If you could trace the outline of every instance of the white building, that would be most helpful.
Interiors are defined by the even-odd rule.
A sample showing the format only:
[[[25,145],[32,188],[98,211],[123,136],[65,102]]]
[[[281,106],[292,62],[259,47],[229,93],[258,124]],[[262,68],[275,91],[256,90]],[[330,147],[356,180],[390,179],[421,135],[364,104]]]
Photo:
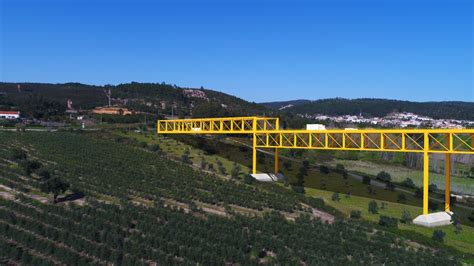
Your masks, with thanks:
[[[0,111],[0,119],[18,119],[20,116],[20,112],[18,111]]]

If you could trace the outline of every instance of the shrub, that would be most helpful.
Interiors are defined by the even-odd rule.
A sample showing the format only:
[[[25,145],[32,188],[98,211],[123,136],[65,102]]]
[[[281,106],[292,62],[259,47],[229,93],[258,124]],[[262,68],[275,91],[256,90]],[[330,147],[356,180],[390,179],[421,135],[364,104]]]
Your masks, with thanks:
[[[361,211],[357,210],[352,210],[350,214],[350,218],[357,219],[361,218]]]
[[[421,198],[423,197],[423,193],[421,189],[419,188],[418,187],[415,191],[415,197],[417,198]]]
[[[202,157],[201,160],[201,164],[200,165],[201,169],[206,169],[207,163],[204,157]]]
[[[401,185],[408,188],[414,188],[416,187],[414,182],[412,181],[413,180],[407,177],[404,181],[402,181]]]
[[[437,202],[430,200],[429,199],[428,206],[429,210],[432,210],[433,211],[438,209],[439,208],[439,204]]]
[[[390,182],[387,182],[386,187],[386,189],[390,191],[394,191],[395,190],[395,186],[392,182],[388,181]]]
[[[343,178],[346,179],[348,178],[348,174],[347,171],[343,171],[342,174]]]
[[[437,192],[438,190],[437,185],[435,184],[430,184],[428,188],[429,192]]]
[[[309,161],[307,160],[303,160],[302,165],[303,163],[303,167],[306,167],[304,168],[309,169]]]
[[[441,230],[434,230],[433,232],[432,239],[438,242],[442,242],[444,241],[445,233]]]
[[[248,174],[246,176],[245,174],[244,183],[248,184],[252,184],[255,180],[253,177]]]
[[[378,212],[378,205],[376,201],[373,200],[369,202],[368,207],[368,212],[373,214],[377,214]]]
[[[29,161],[31,160],[24,160],[19,163],[19,164],[21,168],[22,168],[25,175],[29,175],[34,171],[40,168],[42,165],[41,163],[35,160]]]
[[[321,165],[320,168],[320,172],[325,174],[329,174],[329,172],[330,172],[328,167],[323,165]]]
[[[370,185],[371,180],[369,176],[363,176],[363,181],[362,179],[363,184]]]
[[[295,192],[303,194],[305,193],[305,190],[303,186],[292,186],[292,188]]]
[[[149,145],[149,150],[154,151],[152,152],[157,152],[161,150],[161,148],[159,144],[154,144],[150,146]]]
[[[398,224],[398,219],[392,217],[381,215],[379,221],[379,225],[392,228],[397,228]]]
[[[331,195],[333,196],[330,198],[334,201],[340,201],[339,193],[335,192]]]
[[[390,174],[384,171],[382,171],[378,173],[376,177],[378,179],[385,182],[389,182],[391,181],[391,177]]]
[[[407,201],[407,198],[405,194],[399,193],[401,194],[398,194],[397,198],[397,202],[404,203]]]
[[[343,164],[338,163],[336,166],[336,169],[341,170],[345,170],[345,168]]]
[[[23,160],[27,158],[27,156],[26,152],[21,149],[14,149],[11,151],[11,155],[10,157],[11,159],[16,161]]]
[[[402,212],[402,216],[400,220],[402,223],[407,224],[411,223],[412,219],[410,214],[407,210],[403,210]]]
[[[234,163],[233,167],[231,171],[231,174],[232,178],[237,178],[239,175],[241,171],[241,169],[240,165],[239,165],[235,163]]]

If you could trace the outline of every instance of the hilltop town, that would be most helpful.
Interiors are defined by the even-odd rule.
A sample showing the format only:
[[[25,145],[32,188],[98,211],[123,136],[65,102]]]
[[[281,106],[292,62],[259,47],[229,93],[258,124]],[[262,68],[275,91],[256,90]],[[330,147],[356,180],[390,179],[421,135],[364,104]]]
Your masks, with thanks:
[[[314,115],[306,114],[299,114],[300,117],[315,120],[330,122],[350,124],[356,124],[367,125],[367,124],[380,127],[414,128],[446,128],[459,129],[474,126],[474,121],[450,119],[437,119],[408,112],[395,112],[383,117],[365,117],[362,115],[345,115],[333,116],[321,114],[312,114]]]

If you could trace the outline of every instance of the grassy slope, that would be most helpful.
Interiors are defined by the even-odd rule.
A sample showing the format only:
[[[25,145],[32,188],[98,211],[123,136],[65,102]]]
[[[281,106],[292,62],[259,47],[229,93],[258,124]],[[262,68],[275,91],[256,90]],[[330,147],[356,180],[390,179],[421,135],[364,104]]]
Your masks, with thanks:
[[[206,162],[214,164],[214,168],[218,172],[217,165],[216,161],[221,161],[225,169],[227,174],[230,174],[232,169],[234,165],[234,162],[226,158],[216,155],[211,155],[207,154],[201,150],[196,149],[189,145],[161,135],[148,134],[144,134],[132,132],[127,132],[127,134],[121,133],[117,133],[118,135],[126,137],[130,137],[135,139],[141,142],[145,142],[148,144],[159,144],[162,151],[179,160],[184,153],[187,148],[190,152],[190,159],[194,165],[199,166],[201,163],[203,157]],[[250,169],[246,165],[239,164],[241,168],[241,173],[249,173]]]
[[[330,165],[334,166],[339,163],[343,164],[347,170],[361,172],[376,175],[380,172],[381,167],[390,174],[394,182],[401,182],[408,177],[410,177],[418,187],[421,187],[423,182],[423,172],[419,170],[416,170],[401,166],[395,165],[375,163],[376,162],[335,159],[330,162]],[[452,177],[451,182],[451,190],[470,194],[474,194],[474,180],[472,179],[456,177]],[[430,183],[436,184],[440,189],[444,189],[445,179],[444,174],[430,173]]]
[[[368,203],[372,200],[364,197],[352,196],[348,198],[341,195],[341,201],[332,201],[331,198],[333,192],[310,188],[306,188],[307,195],[324,198],[326,203],[331,206],[348,215],[349,215],[352,210],[359,210],[362,214],[362,218],[374,222],[378,222],[380,215],[386,215],[400,219],[402,215],[402,210],[407,210],[411,214],[413,218],[418,214],[422,212],[422,208],[398,203],[377,200],[379,207],[383,201],[386,205],[385,209],[379,209],[379,214],[370,214],[368,211]],[[462,233],[458,234],[454,233],[454,226],[449,225],[439,228],[446,233],[445,243],[462,251],[474,254],[474,228],[466,226],[462,226]],[[429,237],[431,237],[435,229],[418,226],[411,224],[405,224],[399,223],[399,229],[417,232]]]
[[[403,210],[409,211],[413,218],[422,212],[421,204],[421,200],[407,195],[408,204],[395,203],[398,192],[392,192],[377,188],[373,188],[376,194],[370,196],[376,198],[378,203],[385,202],[386,208],[382,210],[376,215],[368,213],[368,203],[373,199],[354,195],[355,193],[366,194],[367,186],[350,178],[344,181],[341,174],[332,172],[326,175],[322,175],[313,170],[308,175],[305,179],[306,191],[307,195],[317,197],[322,197],[326,199],[327,204],[333,207],[347,215],[353,210],[360,210],[364,219],[374,222],[378,222],[380,214],[400,218]],[[461,234],[455,234],[453,225],[440,228],[446,233],[445,242],[446,244],[462,251],[474,254],[474,227],[462,226],[463,229]],[[168,151],[174,154],[181,155],[184,151],[184,147],[189,148],[192,154],[199,154],[201,151],[189,145],[159,136],[159,137],[154,136],[160,143],[164,151]],[[435,229],[425,228],[411,224],[407,225],[399,223],[399,228],[403,230],[412,231],[431,237]],[[284,169],[281,165],[281,170],[293,181],[299,167],[297,163],[293,162],[291,169]],[[340,194],[341,199],[338,203],[330,200],[334,190],[343,193],[349,189],[353,195],[348,198]],[[225,150],[222,154],[211,156],[231,165],[234,157],[230,159],[224,158],[229,156],[232,151]],[[259,171],[267,171],[272,168],[273,158],[265,158],[265,162],[259,165]],[[238,157],[237,159],[242,166],[246,165],[245,158]],[[325,183],[325,190],[320,189],[321,183]],[[380,165],[374,169],[380,171]],[[235,151],[232,155],[236,156],[238,155]],[[380,199],[387,199],[391,201],[382,200]]]

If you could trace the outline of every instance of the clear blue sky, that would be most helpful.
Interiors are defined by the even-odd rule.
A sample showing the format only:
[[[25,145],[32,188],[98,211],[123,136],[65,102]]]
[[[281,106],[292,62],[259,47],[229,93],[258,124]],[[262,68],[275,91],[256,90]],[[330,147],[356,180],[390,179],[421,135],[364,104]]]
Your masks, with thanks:
[[[473,32],[473,1],[463,0],[430,1],[426,0],[356,1],[345,0],[327,1],[153,1],[113,1],[109,0],[87,1],[48,1],[0,0],[0,81],[59,82],[74,81],[91,84],[115,84],[133,81],[170,83],[181,86],[210,88],[228,93],[256,102],[304,98],[313,99],[336,97],[356,98],[365,97],[404,99],[419,101],[438,100],[474,101]]]

